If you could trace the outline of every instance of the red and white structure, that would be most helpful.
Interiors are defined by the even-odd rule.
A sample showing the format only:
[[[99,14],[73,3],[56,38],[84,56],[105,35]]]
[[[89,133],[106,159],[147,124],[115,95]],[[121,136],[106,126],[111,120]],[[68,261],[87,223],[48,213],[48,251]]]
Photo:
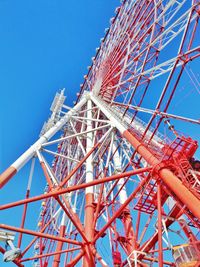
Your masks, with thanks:
[[[200,266],[200,163],[197,158],[199,137],[197,133],[200,122],[197,113],[198,109],[193,102],[187,101],[184,97],[199,97],[200,89],[197,67],[200,54],[200,2],[196,0],[124,0],[116,11],[116,16],[111,19],[110,26],[103,38],[82,85],[74,107],[70,108],[64,104],[64,89],[57,94],[51,107],[52,115],[44,126],[38,140],[7,169],[0,175],[0,187],[4,187],[25,165],[30,164],[30,172],[24,199],[16,200],[0,206],[0,210],[11,210],[16,207],[21,207],[22,211],[21,223],[17,226],[1,224],[0,240],[8,242],[10,230],[18,236],[13,242],[21,252],[12,261],[17,266],[53,267],[64,266],[139,266],[177,266],[181,267]],[[38,195],[32,195],[31,190],[34,177],[39,173],[46,181],[44,192]],[[42,207],[38,219],[35,223],[36,230],[29,227],[29,205],[33,209],[39,202]],[[181,101],[186,112],[178,113]],[[188,137],[188,129],[192,129],[194,137]],[[4,244],[1,243],[0,251],[5,254]],[[26,244],[26,234],[33,238]],[[38,172],[36,162],[41,164]]]

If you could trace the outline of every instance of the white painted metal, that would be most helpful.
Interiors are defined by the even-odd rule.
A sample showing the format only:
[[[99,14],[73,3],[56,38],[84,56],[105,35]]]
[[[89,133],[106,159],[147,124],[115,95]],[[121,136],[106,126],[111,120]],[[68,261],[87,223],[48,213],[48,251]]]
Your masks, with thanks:
[[[8,232],[1,230],[0,233],[0,241],[7,242],[9,240],[14,241],[15,235],[16,234],[12,232]]]
[[[181,116],[173,114],[160,111],[156,110],[154,110],[142,107],[132,105],[128,105],[129,108],[134,110],[150,114],[156,114],[154,115],[166,118],[171,118],[184,121],[189,122],[196,124],[200,124],[200,120],[197,120],[186,117]],[[118,103],[116,102],[112,103],[117,106]]]
[[[115,173],[118,174],[118,173],[122,173],[121,159],[115,143],[113,143],[113,160],[115,169]],[[120,190],[119,197],[120,203],[123,204],[127,199],[127,195],[126,188],[124,185],[123,187],[125,179],[124,178],[120,178],[117,184],[118,191],[119,190]]]
[[[94,155],[93,158],[93,162],[96,158],[97,156],[98,158],[99,153],[107,140],[109,137],[109,136],[113,130],[113,127],[110,127],[107,132],[103,135],[99,141],[100,145],[97,151]],[[94,142],[93,145],[94,147]]]
[[[67,221],[67,217],[65,213],[63,211],[63,214],[60,226],[65,226]]]
[[[48,173],[50,177],[53,184],[57,186],[58,184],[58,182],[50,167],[43,156],[40,152],[41,151],[37,150],[36,153],[40,162],[40,163],[44,163]]]
[[[116,127],[120,132],[122,134],[128,129],[128,125],[130,128],[131,118],[132,117],[129,117],[128,113],[123,117],[118,114],[122,113],[120,112],[116,109],[116,113],[115,110],[113,106],[112,107],[112,111],[109,107],[109,106],[104,103],[99,97],[95,96],[91,93],[90,93],[92,101],[99,107],[106,117],[110,120],[114,127]],[[166,138],[160,133],[156,132],[158,133],[152,138],[152,143],[159,148],[162,148],[164,143],[167,142]],[[136,117],[133,124],[132,125],[133,128],[139,132],[142,133],[145,131],[146,125],[143,121]],[[146,134],[147,138],[151,136],[152,134],[151,128]]]
[[[148,33],[151,28],[155,28],[155,25],[162,25],[164,22],[165,29],[162,34],[161,34],[152,41],[148,40],[143,40],[144,46],[142,47],[139,55],[144,54],[146,50],[150,47],[155,46],[162,41],[162,46],[158,48],[161,50],[170,42],[182,31],[183,31],[187,22],[188,15],[191,10],[192,9],[188,9],[181,17],[177,19],[168,27],[168,25],[183,5],[185,4],[186,0],[182,1],[178,1],[170,0],[165,6],[165,7],[159,15],[156,14],[158,7],[162,6],[162,1],[155,2],[155,10],[151,10],[155,13],[155,17],[154,21],[145,31],[142,35],[148,37]],[[120,13],[123,20],[118,19],[115,24],[111,26],[108,36],[104,41],[104,45],[106,49],[101,49],[98,57],[100,64],[104,62],[109,55],[119,43],[127,42],[127,36],[124,34],[132,21],[127,21],[128,16],[126,14],[132,7],[128,1],[121,9]],[[129,53],[130,54],[136,49],[140,40],[138,40],[138,35],[143,25],[140,23],[145,23],[145,21],[136,23],[136,28],[132,27],[132,33],[133,33],[131,41],[132,43]],[[141,72],[141,66],[137,67],[134,63],[134,59],[127,64],[126,68],[134,72],[136,74]],[[101,83],[101,75],[96,77],[96,82],[94,88],[95,89],[94,94],[97,95],[100,89]],[[122,58],[120,65],[123,66],[126,59]],[[122,70],[117,73],[115,77],[119,76],[123,71],[123,67]],[[124,45],[125,49],[121,51],[122,54],[126,53],[126,45]],[[117,84],[111,88],[119,87],[122,84]],[[93,66],[94,72],[98,66]],[[193,18],[195,18],[195,14]],[[147,46],[146,44],[150,44]],[[103,52],[101,51],[106,50]],[[115,64],[115,62],[112,63]]]
[[[50,109],[52,112],[51,116],[50,117],[47,122],[45,122],[40,134],[41,137],[44,133],[45,133],[60,119],[61,111],[62,107],[66,97],[64,95],[64,90],[66,89],[63,89],[60,93],[56,93],[56,96],[55,96],[52,104],[50,108]]]
[[[35,164],[35,157],[33,157],[31,165],[31,168],[29,176],[27,190],[31,191],[30,190],[32,182],[33,175]]]
[[[87,118],[90,120],[87,120],[87,128],[88,134],[87,132],[86,149],[86,153],[88,154],[93,147],[93,134],[91,130],[92,130],[92,121],[89,119],[92,118],[92,101],[89,99],[88,98],[87,105],[87,109],[88,107],[87,114]],[[92,154],[87,158],[86,163],[86,183],[93,181],[93,167]],[[86,194],[91,193],[93,193],[93,187],[87,187],[85,190],[85,192]]]
[[[110,161],[111,154],[113,149],[114,135],[113,131],[111,135],[110,147],[109,147],[107,159],[105,167],[107,169],[109,165]]]
[[[42,147],[45,146],[54,144],[65,140],[79,136],[85,135],[86,134],[90,132],[92,132],[105,128],[109,126],[109,124],[104,125],[99,127],[96,127],[94,130],[93,128],[89,131],[82,131],[79,133],[77,133],[64,137],[51,141],[43,143],[42,146]]]
[[[181,66],[186,63],[180,59],[180,58],[188,55],[191,54],[200,49],[200,47],[199,46],[187,51],[185,54],[181,55],[177,54],[177,56],[161,63],[153,67],[141,72],[142,67],[138,68],[137,73],[135,73],[134,78],[135,79],[139,77],[144,76],[142,77],[148,76],[148,80],[149,79],[152,80],[168,72],[172,69],[175,62],[178,61],[177,67]],[[127,79],[126,79],[111,87],[113,89],[117,87],[122,86],[129,82],[131,82],[132,77]],[[149,76],[147,75],[151,75]]]
[[[83,155],[87,154],[86,153],[85,149],[82,144],[78,134],[71,120],[70,119],[70,124],[72,128],[72,129],[74,132],[76,136],[79,146],[82,151]],[[83,125],[82,126],[83,128]]]
[[[71,117],[74,119],[85,120],[87,120],[85,121],[89,120],[97,122],[102,122],[107,123],[110,121],[106,120],[102,120],[94,118],[90,118],[90,120],[88,117],[80,116],[75,116],[77,115]]]
[[[110,112],[110,109],[109,111],[107,107],[106,109],[106,104],[101,101],[99,97],[93,95],[91,91],[90,94],[90,96],[92,101],[97,105],[107,118],[111,121],[112,125],[112,126],[116,127],[122,134],[126,129],[126,128],[120,120]]]
[[[80,162],[80,161],[74,158],[69,157],[62,154],[58,153],[45,149],[41,150],[43,151],[53,155],[61,157],[68,160],[78,162],[76,163]]]
[[[83,97],[77,105],[73,108],[63,117],[53,126],[43,135],[25,152],[11,165],[13,167],[18,171],[32,158],[38,149],[40,149],[41,145],[48,141],[51,137],[55,135],[69,120],[73,114],[77,112],[85,103],[86,102],[86,98],[84,95]]]

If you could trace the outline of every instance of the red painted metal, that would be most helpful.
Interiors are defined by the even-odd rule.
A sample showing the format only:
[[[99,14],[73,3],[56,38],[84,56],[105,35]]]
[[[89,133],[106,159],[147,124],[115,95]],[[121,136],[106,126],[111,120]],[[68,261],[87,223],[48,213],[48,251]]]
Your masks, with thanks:
[[[15,175],[17,171],[14,167],[10,166],[8,169],[3,172],[0,176],[0,188],[1,188]]]
[[[93,241],[93,244],[99,237],[103,236],[102,235],[106,230],[112,223],[116,218],[118,218],[127,206],[135,196],[141,188],[143,186],[144,186],[147,181],[147,179],[143,179],[145,180],[142,180],[138,187],[137,187],[127,199],[116,212],[113,216],[103,228],[98,233],[95,237]]]
[[[162,236],[162,211],[161,196],[162,192],[161,191],[161,185],[159,180],[157,184],[158,188],[157,197],[158,215],[158,226],[157,224],[158,230],[158,239],[159,255],[159,267],[163,267],[163,248],[162,241],[163,243]]]
[[[93,181],[88,183],[84,183],[79,185],[75,185],[64,189],[57,190],[51,191],[53,192],[48,193],[38,196],[27,199],[22,200],[0,206],[0,210],[2,210],[14,207],[28,203],[34,202],[36,201],[45,199],[50,197],[54,197],[60,195],[80,189],[96,185],[108,182],[119,179],[125,177],[127,177],[141,173],[150,171],[153,168],[151,167],[145,167],[147,168],[143,168],[136,170],[134,170],[119,174],[113,175],[109,177],[102,178],[98,180]]]
[[[54,252],[48,254],[38,255],[34,257],[22,259],[21,258],[20,262],[24,262],[32,260],[46,257],[58,255],[65,253],[71,252],[73,251],[80,250],[80,248],[70,248],[72,249],[68,249]]]
[[[199,241],[200,221],[200,175],[195,154],[198,148],[198,142],[180,133],[177,121],[199,125],[199,120],[176,114],[176,108],[172,106],[183,97],[184,91],[180,88],[188,75],[191,81],[189,86],[198,89],[198,75],[192,72],[192,63],[200,58],[200,45],[198,35],[200,10],[199,1],[124,0],[116,12],[116,17],[111,20],[111,24],[93,60],[77,98],[77,104],[85,96],[86,101],[78,112],[72,112],[70,119],[62,129],[61,139],[49,143],[53,157],[53,161],[42,155],[49,152],[46,148],[48,141],[45,136],[45,144],[37,147],[34,155],[39,157],[42,172],[36,172],[38,176],[44,176],[47,184],[43,194],[30,196],[28,189],[25,199],[14,201],[0,206],[0,210],[23,208],[20,227],[1,224],[0,229],[19,233],[18,245],[22,250],[21,257],[13,261],[17,266],[22,267],[22,263],[33,261],[36,267],[82,266],[86,267],[100,265],[104,267],[109,266],[119,267],[124,266],[175,266],[176,260],[170,252],[170,246],[180,245],[184,242],[188,243],[196,254],[193,266],[200,266],[200,245]],[[0,175],[0,189],[19,171],[23,164],[18,161]],[[36,224],[37,231],[25,228],[25,223],[31,226],[29,211],[36,208],[41,200],[41,209]],[[24,247],[25,235],[32,235],[33,239]],[[35,251],[35,257],[25,257],[32,247]],[[87,180],[87,165],[92,173],[92,179]],[[63,110],[56,120],[66,112],[66,105]],[[164,246],[163,237],[171,244]],[[154,82],[158,77],[162,77],[162,81]],[[93,108],[88,111],[88,103]],[[0,252],[5,253],[4,249],[0,247]],[[144,108],[146,103],[150,108]],[[185,130],[187,135],[187,127],[183,126]],[[84,92],[91,93],[84,96]]]
[[[74,258],[74,259],[69,262],[70,263],[67,263],[66,267],[71,267],[76,266],[76,265],[81,259],[85,253],[86,252],[82,251],[75,257]]]
[[[59,267],[60,263],[60,260],[61,254],[56,254],[54,258],[53,265],[53,267]],[[60,231],[59,236],[61,237],[65,237],[65,233],[66,227],[67,226],[63,225],[60,227]],[[63,242],[58,242],[57,244],[56,251],[60,251],[62,250]]]
[[[87,193],[85,197],[85,233],[89,244],[90,243],[93,241],[95,231],[93,227],[92,227],[94,219],[94,204],[93,206],[94,201],[94,197],[93,193]],[[95,264],[94,260],[94,256],[91,252],[90,249],[90,245],[87,245],[85,249],[86,249],[86,253],[84,257],[83,264],[85,267],[94,266]]]
[[[62,242],[64,242],[76,245],[82,245],[82,243],[75,240],[67,239],[68,238],[57,237],[52,235],[46,234],[40,232],[36,232],[31,230],[18,228],[16,227],[3,224],[0,224],[0,228],[2,229],[18,232],[24,233],[29,235],[33,235],[39,237],[50,238],[50,239]]]
[[[25,203],[23,212],[22,217],[22,221],[20,227],[20,228],[24,228],[26,216],[27,210],[27,203],[26,205]],[[21,247],[22,237],[22,233],[19,234],[18,242],[18,246],[19,248]],[[30,194],[30,192],[31,191],[27,190],[26,197],[26,199],[28,199]]]
[[[155,174],[161,177],[166,184],[172,191],[181,201],[181,202],[187,206],[198,219],[200,219],[200,210],[195,209],[200,205],[200,200],[189,191],[187,187],[183,185],[179,179],[168,169],[146,148],[144,144],[140,143],[129,131],[124,131],[123,135],[134,147],[139,154],[150,164],[154,166]]]

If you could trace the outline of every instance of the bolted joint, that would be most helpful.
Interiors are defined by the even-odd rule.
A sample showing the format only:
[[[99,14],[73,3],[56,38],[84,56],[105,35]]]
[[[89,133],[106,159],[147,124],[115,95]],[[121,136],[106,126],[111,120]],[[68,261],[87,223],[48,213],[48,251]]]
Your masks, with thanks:
[[[170,165],[166,163],[168,162],[162,161],[160,162],[159,163],[154,165],[151,171],[152,176],[156,179],[159,179],[160,178],[159,174],[162,169],[170,167],[168,166]]]

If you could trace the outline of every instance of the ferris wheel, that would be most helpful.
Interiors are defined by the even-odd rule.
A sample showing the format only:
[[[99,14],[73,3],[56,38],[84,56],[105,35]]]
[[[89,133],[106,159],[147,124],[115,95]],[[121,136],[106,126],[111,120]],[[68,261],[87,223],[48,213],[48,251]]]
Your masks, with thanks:
[[[0,206],[0,210],[12,213],[12,209],[21,208],[22,214],[18,226],[0,224],[0,248],[4,261],[12,261],[17,266],[52,267],[67,266],[119,266],[163,266],[196,267],[200,266],[200,164],[198,150],[200,117],[198,99],[200,99],[199,65],[200,47],[200,2],[196,0],[124,0],[116,10],[116,16],[110,20],[110,28],[106,29],[105,35],[98,48],[78,93],[76,102],[72,108],[65,104],[64,89],[57,93],[51,107],[52,114],[42,129],[39,139],[12,164],[0,177],[1,188],[22,169],[30,167],[24,199],[18,200],[9,199],[9,203]],[[45,179],[46,186],[39,195],[32,195],[32,185],[36,176]],[[28,225],[30,209],[39,215],[35,221]]]

